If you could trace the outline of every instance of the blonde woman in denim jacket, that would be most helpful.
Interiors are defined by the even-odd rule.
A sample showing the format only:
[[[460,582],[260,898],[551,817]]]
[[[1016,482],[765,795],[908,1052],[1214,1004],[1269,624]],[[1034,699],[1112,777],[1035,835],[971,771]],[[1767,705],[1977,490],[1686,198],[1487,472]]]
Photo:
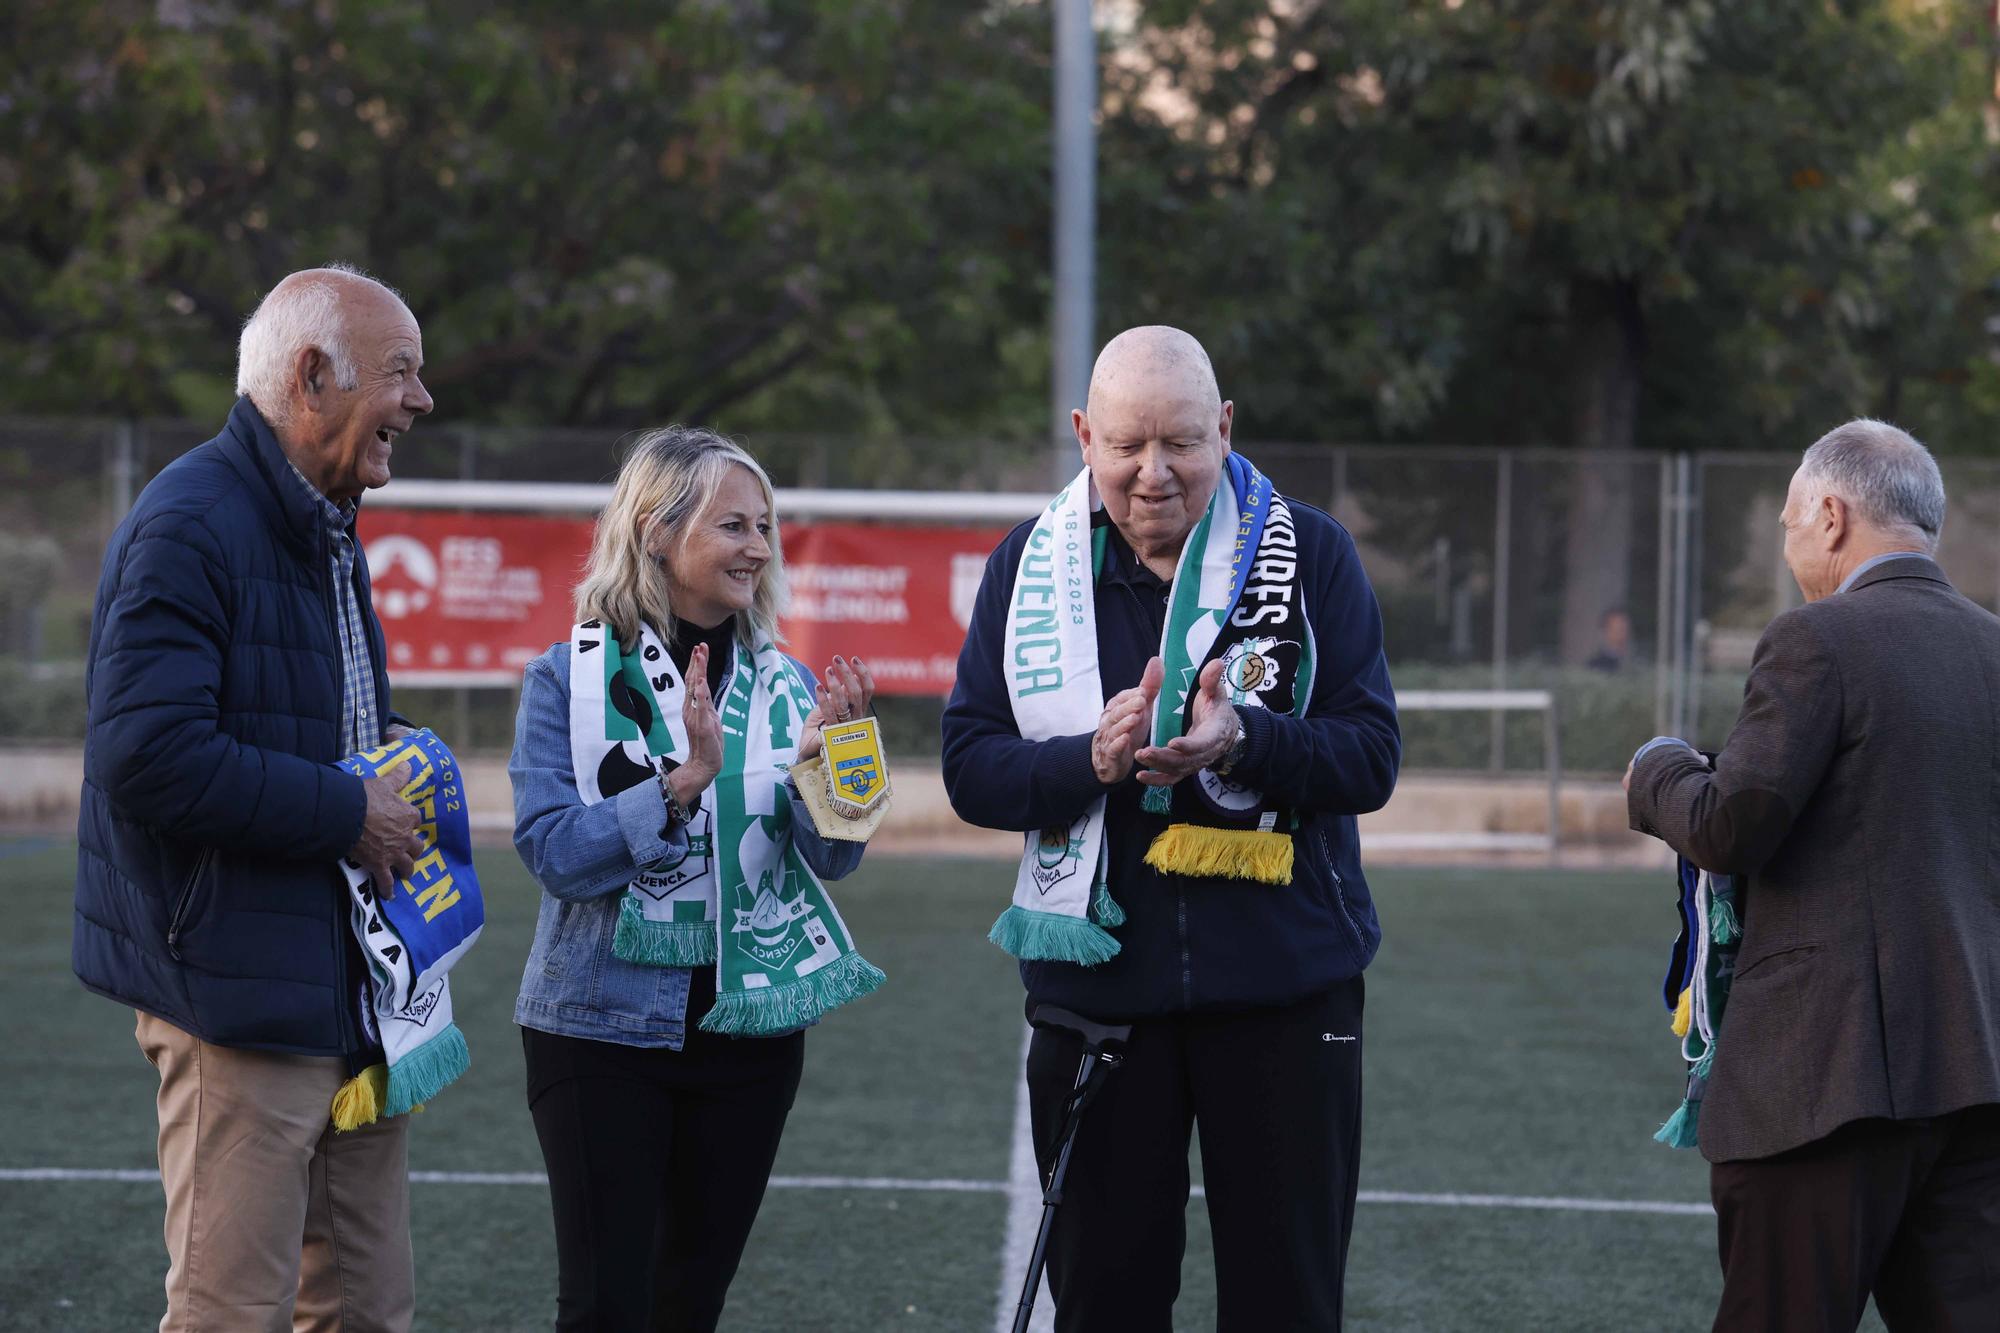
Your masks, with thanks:
[[[740,447],[707,431],[671,427],[645,435],[630,449],[595,534],[588,570],[576,593],[576,619],[609,624],[629,644],[649,625],[684,676],[688,758],[660,779],[650,770],[597,773],[604,799],[585,804],[573,768],[570,732],[570,643],[557,644],[526,667],[511,771],[517,849],[544,892],[516,1011],[525,1045],[529,1102],[551,1181],[559,1266],[558,1329],[713,1329],[761,1200],[802,1069],[804,1030],[773,1037],[728,1037],[698,1027],[716,997],[715,968],[628,963],[612,948],[624,890],[640,871],[678,865],[693,852],[688,829],[721,765],[722,739],[716,707],[736,654],[773,639],[785,592],[772,489],[763,469]],[[817,704],[800,725],[799,760],[819,751],[818,722],[869,713],[875,687],[864,664],[835,657],[820,684],[804,673]],[[820,879],[839,879],[859,865],[862,844],[823,841],[788,778],[793,846]]]

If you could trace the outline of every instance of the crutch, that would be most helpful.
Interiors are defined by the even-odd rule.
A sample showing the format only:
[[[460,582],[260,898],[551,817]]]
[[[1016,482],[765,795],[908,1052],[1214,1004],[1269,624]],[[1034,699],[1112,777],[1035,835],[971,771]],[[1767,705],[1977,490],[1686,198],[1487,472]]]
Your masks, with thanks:
[[[1036,1005],[1029,1020],[1032,1027],[1069,1033],[1082,1039],[1084,1049],[1073,1088],[1066,1102],[1057,1129],[1051,1166],[1043,1195],[1043,1211],[1013,1324],[1013,1333],[1027,1333],[1047,1256],[1047,1246],[1055,1211],[1062,1200],[1062,1190],[1075,1137],[1083,1112],[1101,1089],[1104,1081],[1122,1062],[1131,1033],[1130,1025],[1117,1026],[1098,1023],[1051,1004]]]

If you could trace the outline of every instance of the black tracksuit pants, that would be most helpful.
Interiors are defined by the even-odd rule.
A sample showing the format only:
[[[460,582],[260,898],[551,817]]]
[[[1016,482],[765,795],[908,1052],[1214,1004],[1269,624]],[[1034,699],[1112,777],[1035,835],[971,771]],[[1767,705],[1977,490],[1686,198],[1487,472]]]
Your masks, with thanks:
[[[1360,1137],[1363,980],[1358,976],[1289,1008],[1172,1015],[1136,1021],[1124,1065],[1112,1073],[1083,1116],[1050,1240],[1048,1273],[1059,1333],[1170,1333],[1185,1237],[1190,1131],[1198,1126],[1207,1204],[1214,1238],[1219,1333],[1282,1333],[1339,1329],[1345,1261],[1356,1197]],[[1082,1045],[1069,1035],[1037,1029],[1029,1046],[1027,1077],[1038,1158],[1045,1181],[1058,1118],[1077,1073]]]
[[[605,1333],[713,1331],[763,1196],[786,1118],[798,1087],[803,1063],[804,1033],[774,1038],[729,1038],[700,1031],[694,1022],[713,1002],[712,973],[697,968],[684,1050],[641,1048],[523,1029],[530,1107],[550,1179],[558,1257],[557,1329]]]

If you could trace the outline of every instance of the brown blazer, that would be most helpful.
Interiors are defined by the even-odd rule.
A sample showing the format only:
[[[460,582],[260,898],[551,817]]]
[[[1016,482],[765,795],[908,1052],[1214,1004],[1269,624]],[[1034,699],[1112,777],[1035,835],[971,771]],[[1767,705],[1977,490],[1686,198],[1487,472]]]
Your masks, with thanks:
[[[2000,1100],[2000,620],[1960,595],[1930,559],[1912,555],[1871,568],[1848,591],[1785,613],[1771,623],[1757,645],[1739,718],[1712,771],[1684,746],[1658,746],[1635,764],[1628,801],[1632,827],[1659,837],[1706,870],[1748,875],[1742,941],[1699,1126],[1702,1154],[1714,1162],[1769,1156],[1820,1138],[1847,1122],[1866,1117],[1921,1118]]]

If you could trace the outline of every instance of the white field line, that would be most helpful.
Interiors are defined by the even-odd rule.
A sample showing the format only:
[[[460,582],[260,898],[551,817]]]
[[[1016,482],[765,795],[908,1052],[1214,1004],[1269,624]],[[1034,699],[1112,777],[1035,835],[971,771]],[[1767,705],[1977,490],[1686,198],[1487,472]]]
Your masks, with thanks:
[[[975,1179],[819,1176],[773,1176],[771,1189],[821,1189],[1002,1194],[1011,1195],[1010,1218],[1025,1197],[1028,1220],[1020,1260],[1005,1296],[1009,1322],[1039,1217],[1040,1193],[1030,1150],[1027,1189],[1017,1189],[1008,1181]],[[1493,1195],[1362,1190],[1357,1197],[1361,1204],[1562,1211],[1713,1217],[1712,1207],[1706,1203],[1551,1196]],[[77,1182],[159,1183],[158,1171],[151,1168],[0,1168],[0,1183]],[[416,1184],[546,1187],[547,1175],[539,1172],[412,1171],[409,1178]],[[1199,1198],[1204,1191],[1197,1185],[1191,1192]]]
[[[995,1333],[1011,1333],[1020,1295],[1042,1216],[1042,1183],[1034,1151],[1031,1114],[1024,1070],[1033,1029],[1024,1024],[1020,1058],[1016,1066],[1015,1084],[1016,1094],[1008,1179],[1003,1186],[1009,1198],[995,1310]],[[1053,1333],[1054,1302],[1044,1275],[1037,1289],[1029,1333]]]

